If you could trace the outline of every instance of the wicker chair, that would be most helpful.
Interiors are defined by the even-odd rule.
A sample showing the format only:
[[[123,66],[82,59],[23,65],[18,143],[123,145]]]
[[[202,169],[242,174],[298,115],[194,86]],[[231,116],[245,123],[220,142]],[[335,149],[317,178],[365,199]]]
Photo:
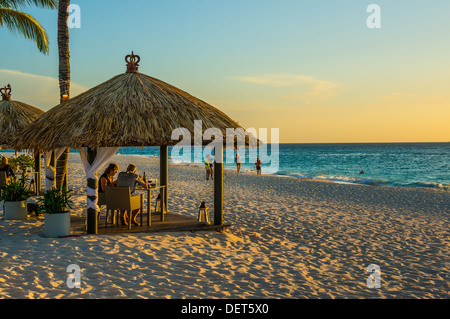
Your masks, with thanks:
[[[118,224],[120,211],[128,212],[129,215],[128,228],[131,229],[132,219],[132,211],[138,209],[142,209],[142,194],[133,196],[131,196],[130,187],[117,187],[107,186],[105,190],[107,211],[106,212],[106,220],[108,219],[109,211],[113,212],[112,213],[112,224]],[[115,218],[114,212],[117,211],[117,218]]]

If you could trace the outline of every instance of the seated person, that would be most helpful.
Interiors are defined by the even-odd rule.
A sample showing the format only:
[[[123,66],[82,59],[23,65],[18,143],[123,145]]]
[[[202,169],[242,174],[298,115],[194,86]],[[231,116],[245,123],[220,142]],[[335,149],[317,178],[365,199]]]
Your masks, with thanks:
[[[106,186],[117,186],[117,181],[114,181],[114,177],[117,173],[119,169],[118,165],[114,163],[110,163],[101,176],[100,175],[99,181],[99,185],[98,192],[100,193],[104,193],[105,191]]]
[[[6,177],[15,177],[15,174],[11,167],[8,163],[8,158],[4,157],[3,156],[0,166],[0,171],[5,171],[6,173]]]
[[[136,172],[136,167],[134,164],[130,164],[128,167],[126,172],[120,172],[118,176],[117,182],[117,186],[122,187],[130,187],[130,191],[132,196],[134,195],[136,186],[137,184],[141,185],[144,189],[148,188],[147,182],[143,181],[141,177]],[[139,209],[132,211],[132,220],[135,225],[140,225],[136,220],[137,216],[139,213]],[[121,218],[122,224],[127,225],[127,215],[126,214]]]

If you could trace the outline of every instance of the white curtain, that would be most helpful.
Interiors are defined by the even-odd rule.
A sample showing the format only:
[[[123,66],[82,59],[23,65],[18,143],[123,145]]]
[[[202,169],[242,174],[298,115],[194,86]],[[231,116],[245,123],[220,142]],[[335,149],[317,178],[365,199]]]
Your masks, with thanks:
[[[84,166],[87,178],[98,180],[98,178],[96,174],[98,170],[108,162],[114,155],[119,149],[119,147],[102,147],[97,150],[97,154],[92,164],[89,164],[87,157],[87,153],[86,148],[82,148],[78,149],[80,154],[81,160]],[[87,207],[97,210],[99,209],[97,203],[98,189],[93,189],[87,186]],[[95,196],[95,201],[91,201],[88,196]]]
[[[50,165],[51,160],[52,156],[52,151],[46,151],[44,157],[45,155],[45,180],[46,190],[56,187],[56,180],[55,182],[56,171],[55,167]],[[55,149],[56,159],[55,164],[56,166],[56,162],[59,158],[64,152],[66,148],[57,148],[59,149]]]

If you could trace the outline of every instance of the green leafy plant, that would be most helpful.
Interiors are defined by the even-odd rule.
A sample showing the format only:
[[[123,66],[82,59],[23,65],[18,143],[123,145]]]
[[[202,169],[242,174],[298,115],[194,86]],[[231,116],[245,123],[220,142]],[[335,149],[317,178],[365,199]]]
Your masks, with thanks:
[[[9,202],[24,201],[31,197],[30,191],[27,188],[27,181],[28,179],[26,175],[23,176],[17,180],[17,177],[11,177],[9,182],[2,190],[0,198],[1,200]]]
[[[33,157],[25,154],[22,154],[21,156],[8,158],[8,161],[11,167],[14,171],[18,170],[22,170],[27,168],[31,168],[33,169],[35,165],[35,162]]]
[[[44,193],[42,198],[38,200],[38,213],[57,214],[61,214],[67,212],[67,208],[71,208],[73,203],[70,199],[72,190],[66,190],[64,186],[59,187],[61,188],[52,188],[48,190]]]

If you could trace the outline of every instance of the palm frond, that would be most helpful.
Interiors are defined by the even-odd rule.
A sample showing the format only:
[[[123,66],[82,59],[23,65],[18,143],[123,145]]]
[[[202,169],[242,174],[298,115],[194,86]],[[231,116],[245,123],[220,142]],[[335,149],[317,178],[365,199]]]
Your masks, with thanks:
[[[4,25],[13,32],[20,34],[27,39],[35,41],[39,51],[45,54],[48,54],[49,42],[48,36],[46,30],[30,15],[26,13],[19,11],[6,8],[0,8],[0,27],[3,27]]]
[[[34,6],[39,8],[52,9],[56,9],[58,6],[59,1],[57,0],[0,0],[0,7],[14,9],[16,10],[22,7]]]

